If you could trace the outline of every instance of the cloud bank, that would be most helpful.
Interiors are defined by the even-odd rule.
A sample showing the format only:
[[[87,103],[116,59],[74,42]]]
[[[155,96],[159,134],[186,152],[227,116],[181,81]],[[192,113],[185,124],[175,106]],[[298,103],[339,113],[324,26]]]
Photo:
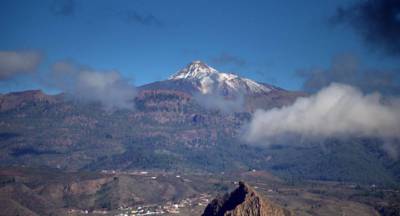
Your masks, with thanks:
[[[42,60],[42,54],[38,52],[34,51],[0,51],[0,80],[4,80],[9,79],[20,74],[26,74],[36,72]]]
[[[136,90],[133,85],[131,85],[127,79],[124,79],[118,71],[100,71],[76,65],[70,62],[65,61],[61,61],[56,63],[52,66],[51,73],[46,79],[47,84],[64,92],[76,99],[92,102],[100,102],[105,108],[109,109],[116,108],[133,109],[134,105],[133,100],[136,94]]]
[[[400,1],[396,0],[362,0],[348,7],[342,7],[338,8],[336,13],[332,19],[333,23],[342,23],[350,25],[361,37],[365,42],[375,48],[379,49],[389,55],[400,56]]]
[[[326,69],[299,70],[297,73],[298,76],[304,79],[303,89],[309,92],[315,92],[328,85],[335,82],[342,83],[354,86],[360,89],[364,92],[373,92],[377,91],[385,95],[396,95],[400,94],[400,69],[385,70],[381,69],[362,69],[359,61],[354,55],[346,54],[342,54],[333,58],[330,68]]]
[[[303,139],[320,139],[342,137],[372,137],[395,141],[400,139],[400,98],[387,99],[376,93],[364,95],[361,91],[348,85],[334,83],[324,88],[314,95],[307,97],[297,99],[293,105],[269,110],[257,110],[254,114],[252,119],[246,129],[246,142],[267,145],[273,144],[289,137],[297,137],[296,141]]]

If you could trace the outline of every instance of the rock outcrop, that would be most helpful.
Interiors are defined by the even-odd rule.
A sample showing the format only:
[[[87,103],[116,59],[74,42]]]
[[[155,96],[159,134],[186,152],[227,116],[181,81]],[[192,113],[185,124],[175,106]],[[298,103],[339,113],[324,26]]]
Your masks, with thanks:
[[[280,207],[268,200],[264,198],[257,194],[255,190],[245,183],[243,182],[239,182],[239,187],[229,194],[227,194],[223,197],[217,198],[212,201],[206,208],[202,216],[287,216],[291,215],[289,211],[285,209]]]

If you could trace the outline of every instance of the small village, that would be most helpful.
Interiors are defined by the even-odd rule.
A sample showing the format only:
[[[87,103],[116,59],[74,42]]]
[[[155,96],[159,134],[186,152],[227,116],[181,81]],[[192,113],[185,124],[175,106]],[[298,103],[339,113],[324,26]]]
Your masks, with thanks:
[[[178,202],[168,202],[164,204],[160,205],[150,205],[131,207],[120,207],[119,212],[114,216],[135,216],[156,215],[169,215],[182,213],[181,212],[182,209],[190,209],[200,205],[203,209],[208,204],[211,198],[211,195],[204,193],[195,197],[183,199]]]
[[[134,216],[157,215],[177,215],[181,213],[181,210],[186,209],[184,210],[192,209],[199,206],[202,210],[208,204],[211,199],[211,194],[202,193],[195,197],[188,198],[181,200],[177,202],[167,202],[163,204],[143,205],[131,207],[124,207],[122,206],[117,209],[118,210],[108,211],[104,209],[89,211],[90,210],[75,209],[71,209],[67,212],[71,215],[102,215],[125,216]]]

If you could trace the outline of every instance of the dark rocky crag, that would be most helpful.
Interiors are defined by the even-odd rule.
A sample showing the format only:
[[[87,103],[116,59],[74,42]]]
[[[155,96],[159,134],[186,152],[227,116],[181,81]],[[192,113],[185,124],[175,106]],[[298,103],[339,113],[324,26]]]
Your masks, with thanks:
[[[239,182],[239,187],[229,194],[226,194],[225,196],[214,199],[206,208],[202,216],[286,216],[291,215],[289,211],[285,209],[280,207],[268,200],[258,195],[256,191],[244,182]]]

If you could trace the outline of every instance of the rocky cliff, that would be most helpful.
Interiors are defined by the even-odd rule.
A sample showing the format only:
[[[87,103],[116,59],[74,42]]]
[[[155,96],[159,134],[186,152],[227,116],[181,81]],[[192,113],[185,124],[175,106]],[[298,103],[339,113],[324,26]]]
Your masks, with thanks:
[[[202,216],[287,216],[291,213],[287,210],[278,206],[270,201],[258,195],[256,191],[244,182],[240,182],[238,188],[231,193],[219,198],[214,199],[206,208]]]

